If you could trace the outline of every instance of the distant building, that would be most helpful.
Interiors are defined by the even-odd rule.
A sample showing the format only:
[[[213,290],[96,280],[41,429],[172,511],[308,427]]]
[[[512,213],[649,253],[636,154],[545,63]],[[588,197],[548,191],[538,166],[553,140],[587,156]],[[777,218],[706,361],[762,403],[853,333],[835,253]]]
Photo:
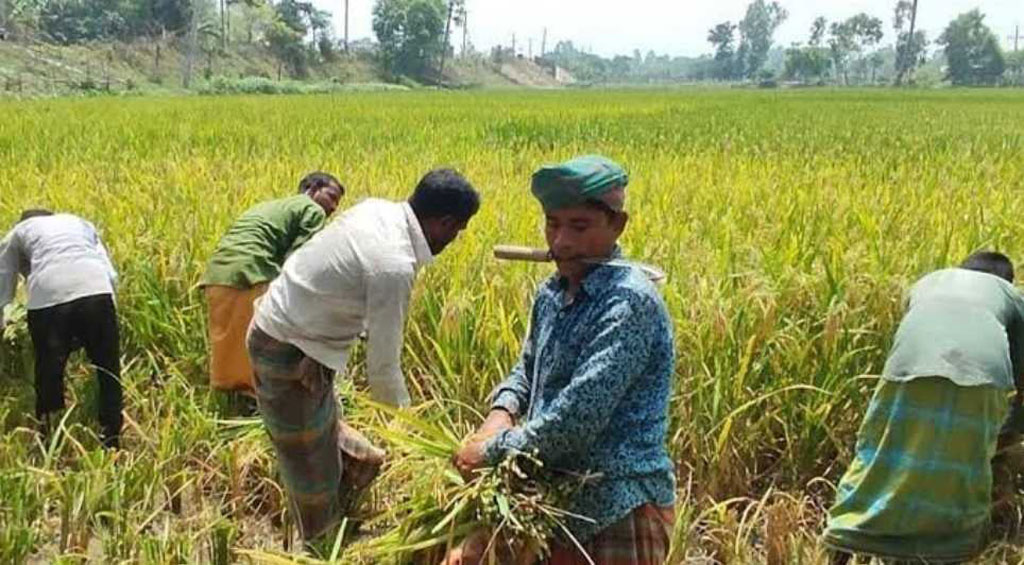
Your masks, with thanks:
[[[565,69],[559,66],[555,65],[553,68],[553,76],[558,83],[565,84],[571,84],[576,82],[576,79]]]
[[[540,66],[557,82],[563,85],[572,84],[576,82],[575,77],[566,69],[557,65],[550,60],[544,57],[535,57],[533,60],[536,64]]]

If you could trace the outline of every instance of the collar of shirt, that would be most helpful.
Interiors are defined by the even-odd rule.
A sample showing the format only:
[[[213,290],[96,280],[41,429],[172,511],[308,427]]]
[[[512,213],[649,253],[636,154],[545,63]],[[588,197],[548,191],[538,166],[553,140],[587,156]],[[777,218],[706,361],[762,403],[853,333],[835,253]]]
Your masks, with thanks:
[[[406,202],[402,202],[402,206],[405,213],[408,226],[408,230],[414,251],[417,269],[433,262],[434,258],[433,254],[430,249],[429,244],[423,232],[419,221],[410,205]]]
[[[557,303],[562,305],[562,308],[568,308],[586,297],[595,295],[609,283],[616,269],[599,264],[595,264],[585,276],[578,294],[571,302],[566,302],[564,294],[567,286],[567,281],[564,277],[557,273],[551,277],[546,286],[547,290],[557,299]],[[616,244],[608,259],[620,259],[622,255],[621,248]]]

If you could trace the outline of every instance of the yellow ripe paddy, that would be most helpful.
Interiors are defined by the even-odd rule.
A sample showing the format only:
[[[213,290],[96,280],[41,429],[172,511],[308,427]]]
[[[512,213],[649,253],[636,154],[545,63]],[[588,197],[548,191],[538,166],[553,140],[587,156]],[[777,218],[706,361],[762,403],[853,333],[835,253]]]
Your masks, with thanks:
[[[404,361],[422,419],[461,433],[479,421],[473,411],[514,361],[527,323],[532,292],[551,267],[495,262],[489,250],[499,242],[543,246],[542,217],[527,188],[536,166],[584,153],[603,153],[630,170],[630,222],[622,243],[627,256],[662,267],[670,277],[662,288],[675,324],[677,363],[669,446],[678,467],[679,491],[672,562],[824,563],[816,538],[835,483],[851,456],[856,431],[902,308],[903,292],[912,280],[980,248],[998,248],[1019,262],[1024,256],[1024,98],[1010,91],[827,91],[638,91],[424,92],[297,97],[87,99],[0,103],[0,226],[8,230],[23,208],[45,206],[87,217],[100,228],[122,278],[119,293],[126,400],[125,449],[115,455],[96,449],[93,376],[82,362],[69,369],[67,434],[44,446],[33,431],[30,345],[21,319],[8,328],[0,348],[0,562],[274,562],[288,531],[270,445],[259,426],[231,420],[225,401],[207,390],[205,310],[197,285],[209,253],[232,220],[253,203],[293,193],[302,175],[317,168],[335,173],[348,188],[343,208],[367,197],[404,198],[426,170],[443,164],[462,171],[484,195],[482,211],[456,243],[419,277],[407,327]],[[402,521],[392,503],[419,496],[443,466],[419,467],[395,452],[391,471],[373,493],[379,533]],[[996,542],[984,559],[1019,561],[1024,555],[1017,504],[997,516]],[[339,384],[348,417],[358,426],[385,425],[386,418],[364,404],[361,363]],[[381,546],[365,538],[339,551],[337,562],[384,562]]]

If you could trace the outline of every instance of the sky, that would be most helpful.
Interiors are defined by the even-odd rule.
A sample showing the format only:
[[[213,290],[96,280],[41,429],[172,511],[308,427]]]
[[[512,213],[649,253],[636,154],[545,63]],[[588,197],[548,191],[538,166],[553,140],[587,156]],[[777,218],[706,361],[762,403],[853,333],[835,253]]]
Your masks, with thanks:
[[[571,40],[578,46],[600,55],[632,54],[634,49],[678,56],[695,56],[712,51],[706,39],[708,29],[725,20],[737,21],[743,18],[749,0],[631,0],[627,2],[608,0],[467,0],[469,41],[479,50],[486,51],[496,45],[510,46],[515,34],[517,49],[528,56],[532,39],[532,54],[539,54],[545,26],[548,31],[547,48],[551,49],[558,40]],[[934,40],[956,15],[978,7],[986,16],[986,21],[1007,48],[1012,50],[1015,26],[1020,25],[1022,37],[1020,47],[1024,50],[1024,0],[918,0],[918,28],[927,31],[929,40]],[[892,43],[892,16],[896,0],[779,0],[790,15],[775,34],[776,44],[785,45],[806,41],[812,21],[820,15],[831,21],[864,12],[883,20],[886,34],[882,44]],[[348,0],[350,7],[349,23],[351,40],[372,36],[372,0]],[[338,36],[343,37],[345,0],[313,0],[314,4],[333,13]],[[461,30],[456,30],[452,43],[458,47],[461,43]]]

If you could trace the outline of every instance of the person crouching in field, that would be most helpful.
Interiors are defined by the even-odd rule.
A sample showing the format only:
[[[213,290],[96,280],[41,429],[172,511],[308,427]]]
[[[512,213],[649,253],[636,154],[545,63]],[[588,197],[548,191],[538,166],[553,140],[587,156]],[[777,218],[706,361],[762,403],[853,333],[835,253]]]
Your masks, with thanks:
[[[265,292],[270,281],[277,277],[286,258],[324,227],[327,218],[336,210],[345,189],[334,176],[320,171],[305,176],[299,184],[299,194],[258,204],[241,215],[223,236],[211,257],[201,284],[208,302],[209,336],[211,346],[210,383],[214,390],[239,392],[248,395],[253,394],[253,372],[245,345],[245,336],[253,314],[253,301]]]
[[[840,482],[824,535],[824,544],[833,551],[833,563],[847,563],[854,553],[914,562],[943,563],[966,561],[982,551],[992,504],[993,471],[991,463],[1006,421],[1008,392],[1020,387],[1024,358],[1024,301],[1013,285],[1013,267],[1007,256],[992,252],[977,252],[958,267],[934,272],[917,281],[910,291],[908,307],[898,329],[880,380],[858,434],[854,459]]]
[[[83,345],[90,361],[95,367],[99,389],[98,408],[102,444],[108,448],[118,448],[122,421],[123,392],[120,379],[119,330],[114,297],[117,274],[96,229],[90,222],[70,214],[55,214],[47,210],[28,210],[0,244],[0,313],[13,300],[20,272],[26,278],[28,291],[27,320],[35,357],[35,414],[42,424],[44,435],[51,431],[54,417],[64,408],[64,372],[69,355]],[[0,330],[7,320],[1,319]]]
[[[532,191],[544,209],[546,241],[557,264],[557,273],[541,285],[534,299],[530,327],[519,360],[509,375],[492,393],[490,415],[454,458],[454,465],[470,481],[475,469],[496,464],[514,452],[534,453],[546,469],[599,477],[581,487],[567,510],[589,520],[571,520],[566,525],[596,565],[659,565],[666,561],[674,518],[675,484],[673,464],[667,453],[668,405],[673,386],[674,358],[672,327],[664,302],[655,287],[640,270],[631,267],[586,264],[581,258],[614,258],[621,253],[616,243],[629,218],[623,208],[628,177],[619,165],[601,156],[585,156],[554,166],[543,167],[532,176]],[[447,556],[448,565],[478,565],[490,536],[485,532],[474,535]],[[553,540],[549,565],[585,564],[590,562],[567,536]]]
[[[455,240],[479,209],[479,195],[465,178],[453,170],[439,169],[424,175],[407,203],[368,199],[351,208],[292,255],[257,305],[247,342],[255,373],[255,389],[260,413],[274,445],[282,478],[303,538],[311,547],[329,537],[379,471],[385,455],[362,435],[339,420],[334,385],[335,372],[345,370],[350,348],[364,331],[367,335],[366,372],[372,398],[392,406],[408,406],[410,399],[400,365],[403,329],[414,280],[418,271]]]

